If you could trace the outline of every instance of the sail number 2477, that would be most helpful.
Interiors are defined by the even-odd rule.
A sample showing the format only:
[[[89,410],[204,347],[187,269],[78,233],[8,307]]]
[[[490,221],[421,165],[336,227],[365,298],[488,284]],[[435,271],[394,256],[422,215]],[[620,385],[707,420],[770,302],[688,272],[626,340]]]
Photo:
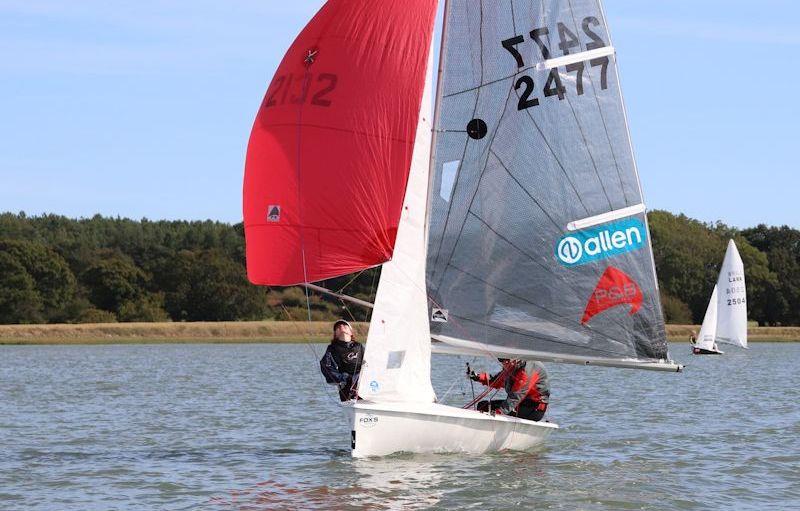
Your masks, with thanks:
[[[518,78],[515,84],[515,89],[520,91],[518,109],[522,110],[539,105],[539,99],[533,96],[536,87],[533,78],[527,75],[523,75]],[[583,46],[579,37],[563,23],[559,22],[557,25],[559,42],[558,47],[563,56],[582,51]],[[601,23],[594,17],[590,16],[583,19],[582,24],[582,30],[588,40],[585,45],[586,52],[607,46],[594,29]],[[543,89],[544,97],[557,96],[559,100],[565,99],[566,91],[557,67],[553,67],[550,71]],[[530,31],[529,36],[538,48],[544,62],[552,58],[550,46],[550,31],[547,26]],[[525,42],[525,38],[522,34],[502,41],[502,45],[514,58],[519,69],[525,68],[526,64],[519,47]],[[576,95],[584,95],[583,77],[587,62],[579,61],[564,65],[566,73],[575,73]],[[600,67],[601,78],[600,85],[603,90],[608,88],[607,74],[610,61],[608,55],[588,60],[589,67]]]

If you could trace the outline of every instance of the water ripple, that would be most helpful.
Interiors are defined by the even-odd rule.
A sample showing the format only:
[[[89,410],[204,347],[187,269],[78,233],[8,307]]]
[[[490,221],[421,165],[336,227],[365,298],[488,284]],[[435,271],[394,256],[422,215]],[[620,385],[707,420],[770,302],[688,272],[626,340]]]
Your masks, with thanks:
[[[723,357],[694,357],[684,375],[549,365],[554,390],[550,419],[563,425],[544,448],[528,453],[504,453],[481,456],[451,455],[399,455],[363,461],[349,458],[349,432],[333,392],[321,385],[316,362],[303,345],[240,345],[0,347],[0,509],[150,509],[167,510],[378,509],[509,509],[514,508],[604,510],[800,509],[799,387],[793,384],[800,355],[800,344],[758,344],[746,352],[733,349]],[[435,386],[442,395],[455,378],[463,378],[463,359],[434,357]],[[447,397],[452,404],[469,400],[469,384],[460,384]],[[678,345],[673,355],[687,362],[685,346]]]

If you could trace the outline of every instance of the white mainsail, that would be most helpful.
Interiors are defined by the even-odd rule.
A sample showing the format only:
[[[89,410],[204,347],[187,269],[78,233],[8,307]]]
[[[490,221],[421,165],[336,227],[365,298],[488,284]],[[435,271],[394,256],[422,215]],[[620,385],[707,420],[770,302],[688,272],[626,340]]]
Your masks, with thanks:
[[[432,337],[456,349],[482,349],[486,354],[511,353],[523,357],[574,363],[675,370],[680,366],[670,363],[642,193],[631,145],[617,71],[616,58],[600,2],[593,0],[480,2],[453,0],[445,16],[448,38],[443,50],[444,70],[439,89],[441,113],[437,118],[430,214],[427,278]]]
[[[371,402],[433,402],[435,397],[430,378],[430,361],[431,351],[425,280],[426,243],[425,232],[426,200],[429,172],[432,122],[431,99],[432,80],[428,71],[422,102],[409,177],[392,260],[383,265],[369,328],[364,361],[359,380],[359,396]],[[431,59],[427,65],[430,72]]]
[[[747,311],[745,278],[743,262],[732,238],[728,244],[716,287],[718,291],[717,300],[717,320],[716,341],[747,348]]]

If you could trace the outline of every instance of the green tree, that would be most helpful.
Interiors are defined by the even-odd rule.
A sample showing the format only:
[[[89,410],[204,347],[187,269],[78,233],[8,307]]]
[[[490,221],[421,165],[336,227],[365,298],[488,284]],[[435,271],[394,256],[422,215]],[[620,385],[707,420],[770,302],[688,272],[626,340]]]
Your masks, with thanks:
[[[118,314],[119,321],[124,322],[161,322],[170,321],[171,318],[163,308],[163,295],[157,294],[150,294],[139,297],[138,299],[124,302],[120,307]]]
[[[33,280],[35,289],[39,295],[42,305],[42,315],[45,320],[64,321],[64,309],[74,299],[76,291],[76,280],[65,260],[55,252],[40,242],[4,239],[0,241],[0,253],[4,253],[16,260]]]
[[[729,239],[734,239],[745,266],[745,275],[748,292],[748,313],[750,318],[760,322],[766,321],[764,304],[768,302],[777,282],[776,275],[770,271],[767,257],[751,244],[738,231],[723,224],[707,225],[682,215],[676,215],[663,211],[653,211],[648,216],[653,242],[655,263],[661,286],[668,295],[678,299],[689,306],[694,323],[701,323],[714,286],[716,284]]]
[[[0,252],[0,324],[33,323],[43,322],[42,311],[44,307],[41,297],[35,288],[35,282],[23,265],[10,254],[5,252]]]
[[[93,305],[100,309],[117,313],[124,303],[137,300],[143,295],[146,276],[130,259],[122,254],[112,252],[103,254],[94,263],[90,264],[81,276],[81,282],[89,289],[89,299]]]
[[[693,319],[692,312],[686,304],[678,298],[673,296],[662,290],[661,293],[661,301],[665,322],[671,324],[693,324]]]
[[[724,248],[721,240],[704,225],[683,215],[676,216],[664,211],[653,211],[648,216],[654,251],[654,258],[661,287],[666,294],[676,298],[688,305],[692,313],[692,322],[699,323],[702,319],[714,285],[716,282]]]
[[[793,229],[787,226],[777,227],[769,227],[763,224],[753,228],[745,230],[741,233],[755,247],[766,255],[771,270],[775,275],[774,281],[763,297],[760,305],[764,309],[765,323],[775,325],[800,325],[800,230]]]
[[[223,321],[253,319],[262,319],[268,315],[266,299],[266,293],[263,289],[250,285],[246,278],[244,267],[228,258],[219,249],[199,252],[181,251],[174,266],[176,271],[175,287],[166,293],[166,308],[173,320],[200,321]]]

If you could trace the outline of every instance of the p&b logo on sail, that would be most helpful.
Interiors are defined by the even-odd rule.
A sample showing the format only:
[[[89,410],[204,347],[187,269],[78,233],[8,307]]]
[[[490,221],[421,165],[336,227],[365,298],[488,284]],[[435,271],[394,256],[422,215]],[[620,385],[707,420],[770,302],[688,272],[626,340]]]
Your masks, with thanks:
[[[609,266],[602,275],[588,301],[580,324],[586,324],[595,316],[607,310],[626,304],[630,305],[629,315],[633,315],[640,310],[643,302],[643,294],[635,280],[618,268]]]
[[[644,224],[638,219],[629,217],[629,219],[599,226],[569,234],[561,237],[555,247],[555,256],[562,265],[569,267],[578,266],[616,256],[628,252],[638,250],[645,246],[646,238],[646,230]]]

